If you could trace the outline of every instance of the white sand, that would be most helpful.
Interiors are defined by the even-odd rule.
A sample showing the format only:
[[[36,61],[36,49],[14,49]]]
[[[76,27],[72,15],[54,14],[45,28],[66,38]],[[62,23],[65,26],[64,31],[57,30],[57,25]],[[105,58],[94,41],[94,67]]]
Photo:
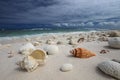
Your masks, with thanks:
[[[57,54],[53,55],[49,55],[47,61],[45,65],[40,67],[34,71],[32,72],[27,72],[23,70],[20,69],[18,65],[16,65],[16,62],[20,60],[22,57],[22,55],[17,52],[19,48],[24,42],[14,43],[12,43],[10,47],[6,47],[2,46],[0,49],[0,80],[117,80],[111,77],[106,75],[97,68],[97,65],[102,62],[108,60],[115,59],[119,59],[120,53],[120,49],[113,49],[109,48],[107,42],[93,41],[91,42],[85,42],[81,43],[76,47],[83,47],[96,53],[96,56],[87,59],[83,59],[72,57],[70,53],[68,52],[73,48],[72,46],[67,44],[63,45],[58,45],[60,50],[61,51]],[[62,72],[60,71],[60,67],[66,63],[71,63],[73,66],[73,70],[68,72]],[[110,51],[109,53],[105,54],[101,54],[99,53],[101,49],[106,49]],[[9,54],[8,54],[12,49],[15,53],[13,57],[9,58],[8,59]],[[42,48],[47,45],[45,44],[43,44],[41,45],[36,47],[41,48]]]

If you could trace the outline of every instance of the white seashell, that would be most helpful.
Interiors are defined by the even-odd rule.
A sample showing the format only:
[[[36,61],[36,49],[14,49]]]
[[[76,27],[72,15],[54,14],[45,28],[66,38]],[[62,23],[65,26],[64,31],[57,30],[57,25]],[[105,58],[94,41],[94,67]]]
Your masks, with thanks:
[[[116,62],[112,61],[106,61],[104,62],[103,62],[98,65],[99,69],[103,71],[105,73],[116,78],[120,79],[120,64]]]
[[[45,47],[45,51],[49,54],[47,55],[52,55],[58,53],[59,53],[59,49],[57,45],[49,45]]]
[[[69,42],[70,45],[76,45],[77,43],[78,42],[73,39],[70,39]]]
[[[108,37],[102,36],[97,39],[100,41],[108,41]]]
[[[63,64],[60,69],[60,70],[64,72],[71,71],[73,69],[73,65],[71,64]]]
[[[120,37],[111,37],[113,38],[109,38],[108,41],[109,46],[115,48],[120,48]]]
[[[41,65],[45,64],[47,55],[46,54],[43,50],[34,50],[31,54],[23,58],[24,59],[17,64],[23,69],[25,69],[29,72],[33,71],[40,65]]]
[[[30,42],[32,40],[29,38],[25,38],[26,41]]]
[[[33,42],[34,47],[35,46],[39,46],[41,44],[38,42]]]
[[[28,55],[32,53],[32,50],[33,52],[36,48],[30,43],[26,43],[28,44],[23,45],[19,50],[20,53],[24,55]]]
[[[55,44],[55,42],[53,40],[49,39],[46,41],[46,44]]]
[[[30,56],[26,56],[26,58],[25,56],[23,60],[19,62],[19,66],[23,69],[25,69],[29,72],[33,71],[37,68],[39,64],[38,63],[34,58]]]

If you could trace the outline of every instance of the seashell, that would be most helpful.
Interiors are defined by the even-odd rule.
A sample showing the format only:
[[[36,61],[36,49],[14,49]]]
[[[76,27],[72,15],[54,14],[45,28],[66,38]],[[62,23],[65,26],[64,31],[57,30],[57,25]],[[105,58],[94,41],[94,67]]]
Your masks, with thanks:
[[[46,60],[47,56],[45,51],[41,50],[36,50],[32,52],[29,56],[31,56],[40,64],[44,64]]]
[[[107,50],[104,50],[104,49],[100,51],[100,54],[105,54],[111,51]]]
[[[63,64],[60,69],[63,73],[64,72],[71,71],[73,69],[73,65],[71,64]]]
[[[30,55],[28,54],[32,53],[32,50],[33,52],[36,48],[30,43],[26,43],[28,44],[23,45],[19,50],[20,53],[24,55]]]
[[[100,41],[108,41],[108,37],[102,36],[97,39]]]
[[[109,46],[113,48],[120,48],[120,37],[111,37],[113,38],[109,38],[108,41]]]
[[[20,61],[18,65],[23,69],[25,69],[29,72],[34,71],[39,65],[43,65],[45,63],[47,55],[46,54],[43,50],[34,50],[31,54],[25,57],[24,57],[22,61]]]
[[[120,37],[120,31],[112,31],[110,32],[109,33],[109,37]]]
[[[41,44],[38,42],[33,42],[34,47],[35,46],[39,46]]]
[[[55,44],[55,42],[53,40],[49,39],[46,41],[46,44]]]
[[[79,43],[84,42],[85,38],[79,38],[77,42]]]
[[[57,45],[49,45],[45,47],[45,51],[46,51],[48,55],[52,55],[58,53],[59,53],[59,49]]]
[[[20,61],[18,65],[23,69],[25,69],[29,72],[31,72],[35,70],[38,66],[39,65],[37,61],[31,56],[28,56],[24,57],[22,61]]]
[[[70,45],[76,45],[77,43],[78,42],[73,39],[70,39],[69,42]]]
[[[98,68],[106,74],[107,74],[114,77],[118,79],[120,79],[120,64],[116,62],[112,61],[107,61],[100,63],[98,66]]]
[[[72,53],[75,57],[82,58],[88,58],[94,56],[96,56],[95,53],[92,52],[84,48],[77,48],[70,51],[70,53]]]

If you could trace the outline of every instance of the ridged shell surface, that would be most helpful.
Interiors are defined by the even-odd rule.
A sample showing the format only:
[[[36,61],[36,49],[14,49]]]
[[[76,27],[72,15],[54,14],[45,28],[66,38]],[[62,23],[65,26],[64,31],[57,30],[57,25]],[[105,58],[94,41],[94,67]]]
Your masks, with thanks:
[[[98,65],[99,69],[105,73],[118,79],[120,79],[120,63],[112,61],[106,61],[104,62],[103,62]]]
[[[84,58],[88,58],[96,55],[95,54],[95,53],[92,52],[84,48],[76,48],[72,50],[69,52],[75,56],[73,57]]]

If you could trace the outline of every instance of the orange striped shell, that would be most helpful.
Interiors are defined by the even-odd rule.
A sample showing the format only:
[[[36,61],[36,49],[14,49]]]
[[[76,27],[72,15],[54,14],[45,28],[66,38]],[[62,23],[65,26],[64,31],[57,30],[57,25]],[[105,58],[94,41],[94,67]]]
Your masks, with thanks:
[[[72,53],[75,57],[82,58],[88,58],[94,56],[96,56],[95,53],[92,52],[84,48],[77,48],[70,51],[70,53]]]

